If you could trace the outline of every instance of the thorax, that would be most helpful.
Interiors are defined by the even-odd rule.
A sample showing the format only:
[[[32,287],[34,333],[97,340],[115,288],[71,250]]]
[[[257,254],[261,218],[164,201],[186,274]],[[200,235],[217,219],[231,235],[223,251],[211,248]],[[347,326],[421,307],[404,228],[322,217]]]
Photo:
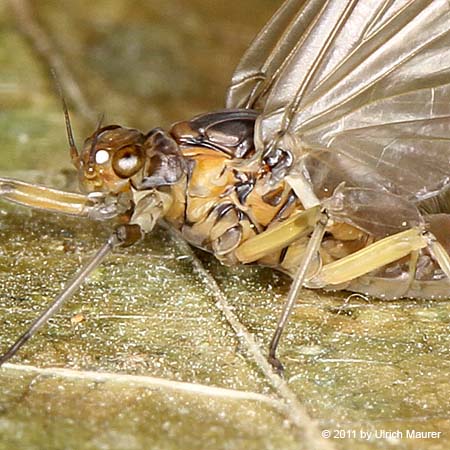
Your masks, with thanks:
[[[172,207],[166,216],[167,220],[177,227],[191,244],[212,252],[225,263],[232,264],[236,262],[233,252],[242,242],[274,225],[287,217],[297,208],[302,207],[288,184],[283,181],[274,183],[270,176],[270,168],[257,164],[252,159],[254,155],[253,137],[256,114],[251,111],[232,111],[227,113],[215,113],[202,116],[189,122],[182,122],[172,127],[171,134],[178,143],[187,163],[188,169],[186,179],[172,188],[174,200]]]

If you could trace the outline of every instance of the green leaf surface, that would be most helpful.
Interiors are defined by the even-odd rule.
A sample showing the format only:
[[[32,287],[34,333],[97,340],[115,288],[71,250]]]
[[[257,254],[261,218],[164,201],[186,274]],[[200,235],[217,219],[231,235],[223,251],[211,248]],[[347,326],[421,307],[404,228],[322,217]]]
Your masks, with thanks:
[[[139,245],[113,253],[66,306],[0,372],[0,449],[319,449],[305,431],[314,422],[292,423],[292,415],[284,407],[283,396],[262,373],[241,336],[234,331],[216,304],[218,295],[205,273],[211,274],[240,322],[255,336],[265,352],[289,287],[289,278],[268,269],[251,266],[227,268],[200,251],[193,254],[160,227]],[[335,439],[324,441],[323,448],[349,449],[445,449],[450,447],[450,302],[442,301],[405,300],[388,302],[340,293],[303,291],[281,345],[280,356],[285,363],[288,386],[321,430],[330,430]],[[34,2],[34,21],[41,27],[85,94],[94,113],[90,121],[69,101],[78,142],[95,128],[95,115],[105,112],[105,121],[148,129],[222,107],[226,86],[238,59],[253,36],[281,2],[276,0],[190,0],[149,0],[49,1]],[[61,188],[74,188],[74,174],[70,167],[62,110],[45,60],[24,32],[8,4],[23,4],[23,0],[0,4],[0,174]],[[0,345],[5,350],[59,291],[83,261],[100,247],[109,234],[111,226],[29,210],[2,202],[0,206]],[[403,431],[403,439],[386,436],[364,440],[359,431]],[[406,430],[444,432],[437,438],[406,438]],[[199,257],[207,272],[199,271],[193,260]],[[346,435],[333,433],[345,429]]]

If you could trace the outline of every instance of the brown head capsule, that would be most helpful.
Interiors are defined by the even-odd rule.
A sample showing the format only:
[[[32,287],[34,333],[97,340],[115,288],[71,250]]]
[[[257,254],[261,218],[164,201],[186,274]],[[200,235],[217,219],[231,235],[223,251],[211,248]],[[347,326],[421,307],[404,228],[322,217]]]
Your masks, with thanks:
[[[140,131],[115,125],[111,125],[97,130],[93,135],[86,139],[80,158],[79,173],[80,187],[83,192],[105,192],[116,194],[130,189],[129,179],[135,175],[144,166],[145,152],[144,147],[145,135]]]

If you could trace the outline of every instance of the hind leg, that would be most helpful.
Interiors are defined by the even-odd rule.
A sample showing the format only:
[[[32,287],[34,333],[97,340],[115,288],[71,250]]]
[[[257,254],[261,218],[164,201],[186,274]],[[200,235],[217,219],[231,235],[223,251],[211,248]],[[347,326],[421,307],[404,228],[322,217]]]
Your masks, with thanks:
[[[322,213],[319,217],[315,228],[294,278],[292,284],[269,349],[269,361],[279,373],[283,370],[282,364],[276,356],[276,351],[284,328],[295,303],[298,293],[302,286],[317,288],[342,284],[400,259],[428,246],[430,238],[421,228],[417,227],[387,237],[343,258],[329,264],[324,265],[320,271],[310,279],[306,280],[306,276],[309,267],[320,248],[322,240],[328,221],[326,214]]]

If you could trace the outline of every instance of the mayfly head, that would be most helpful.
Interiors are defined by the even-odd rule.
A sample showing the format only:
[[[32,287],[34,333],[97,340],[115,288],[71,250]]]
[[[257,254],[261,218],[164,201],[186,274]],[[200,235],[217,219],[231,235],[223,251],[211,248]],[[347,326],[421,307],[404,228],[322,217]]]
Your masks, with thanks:
[[[85,142],[79,160],[79,179],[82,192],[105,192],[113,194],[117,194],[130,190],[130,179],[137,174],[144,165],[145,155],[144,145],[146,138],[143,133],[135,129],[131,129],[115,125],[111,125],[97,129]]]

